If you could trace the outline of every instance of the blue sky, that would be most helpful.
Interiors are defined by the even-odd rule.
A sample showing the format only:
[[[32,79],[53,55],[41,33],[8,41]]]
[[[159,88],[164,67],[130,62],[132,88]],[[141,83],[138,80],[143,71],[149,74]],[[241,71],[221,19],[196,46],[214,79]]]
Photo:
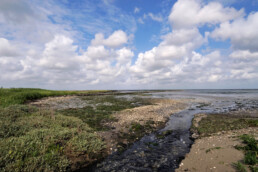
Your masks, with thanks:
[[[0,8],[0,86],[7,87],[36,87],[52,89],[147,89],[210,88],[257,88],[258,81],[258,0],[230,0],[226,1],[218,0],[139,0],[64,0],[60,1],[52,0],[41,1],[33,0],[1,0]]]

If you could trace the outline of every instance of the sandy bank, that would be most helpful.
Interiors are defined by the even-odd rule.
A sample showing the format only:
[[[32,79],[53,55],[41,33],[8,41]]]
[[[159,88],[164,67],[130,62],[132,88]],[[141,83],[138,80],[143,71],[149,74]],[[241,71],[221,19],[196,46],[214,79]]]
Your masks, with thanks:
[[[234,146],[243,144],[238,136],[245,134],[253,135],[257,139],[258,136],[257,127],[250,127],[248,128],[228,131],[224,131],[213,134],[211,136],[205,137],[198,138],[198,134],[193,136],[197,138],[192,146],[191,151],[186,155],[185,159],[181,162],[180,167],[176,170],[177,172],[188,171],[196,171],[200,172],[205,171],[237,171],[232,164],[242,160],[243,160],[245,154],[241,151],[236,149]],[[203,114],[199,114],[194,118],[193,124],[198,128],[198,123],[201,119],[207,117]]]
[[[180,111],[187,107],[186,101],[182,100],[160,99],[153,99],[152,101],[154,105],[143,106],[131,109],[123,110],[112,115],[117,119],[117,121],[104,124],[104,125],[111,126],[112,130],[100,132],[98,134],[107,141],[107,145],[110,153],[117,150],[116,146],[120,142],[127,144],[132,141],[137,140],[137,133],[131,132],[130,129],[131,124],[137,123],[143,126],[151,122],[152,130],[145,130],[146,133],[156,130],[161,127],[164,126],[167,121],[172,114]],[[119,137],[122,135],[136,135],[135,139],[131,141],[125,137]],[[145,133],[141,133],[141,137]]]

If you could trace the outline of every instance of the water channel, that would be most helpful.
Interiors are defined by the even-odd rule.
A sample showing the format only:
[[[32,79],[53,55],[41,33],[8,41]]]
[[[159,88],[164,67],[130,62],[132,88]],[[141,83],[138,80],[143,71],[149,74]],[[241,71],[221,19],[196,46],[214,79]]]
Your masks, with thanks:
[[[180,99],[184,99],[189,101],[189,105],[186,109],[172,115],[164,128],[156,132],[146,135],[138,141],[133,144],[129,149],[122,153],[115,153],[106,158],[106,159],[95,166],[93,171],[99,172],[104,171],[141,171],[145,172],[152,171],[173,171],[177,168],[184,157],[189,151],[194,141],[191,137],[190,128],[192,119],[195,114],[202,113],[226,113],[240,110],[247,111],[258,110],[258,90],[189,90],[185,91],[158,92],[148,94],[153,98]],[[163,137],[159,137],[159,133],[168,133]]]

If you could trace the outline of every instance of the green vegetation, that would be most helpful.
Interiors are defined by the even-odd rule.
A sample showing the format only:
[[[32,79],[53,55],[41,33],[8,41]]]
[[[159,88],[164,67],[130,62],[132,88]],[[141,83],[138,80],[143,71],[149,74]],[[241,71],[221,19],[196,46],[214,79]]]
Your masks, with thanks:
[[[200,135],[201,136],[208,136],[214,133],[216,133],[222,131],[226,131],[230,130],[239,129],[250,127],[257,127],[258,125],[258,119],[246,119],[234,117],[226,115],[218,114],[211,114],[204,118],[199,122],[199,126],[197,128],[194,126],[192,126],[192,130],[196,130]]]
[[[234,163],[233,165],[236,169],[238,172],[247,172],[246,168],[245,167],[241,162],[236,162],[238,163]]]
[[[112,117],[112,113],[126,109],[137,107],[141,105],[147,105],[151,104],[147,99],[137,98],[136,97],[130,100],[129,100],[125,98],[118,98],[114,96],[106,95],[108,96],[88,96],[82,97],[82,100],[85,100],[90,105],[80,109],[70,109],[60,110],[60,113],[64,114],[64,115],[77,117],[84,121],[86,123],[92,128],[96,130],[103,130],[108,129],[108,127],[102,124],[112,121],[116,120]]]
[[[104,157],[107,152],[104,141],[96,135],[96,131],[109,129],[105,123],[115,120],[111,114],[121,110],[150,104],[147,99],[135,98],[129,100],[125,98],[112,95],[105,95],[101,93],[104,91],[53,91],[38,89],[26,89],[20,88],[6,89],[0,88],[0,171],[73,171],[89,165],[95,161]],[[45,97],[54,96],[62,96],[64,95],[80,95],[80,98],[88,104],[86,107],[78,109],[68,109],[56,111],[44,109],[24,104],[31,101]],[[145,133],[144,129],[151,128],[152,124],[151,121],[142,128],[137,125],[132,125],[130,139],[135,139],[139,136]]]
[[[93,94],[103,92],[108,92],[106,91],[56,91],[40,89],[28,88],[12,88],[10,89],[0,88],[0,107],[7,107],[11,105],[18,104],[23,104],[29,101],[31,101],[45,97],[55,96],[72,95],[76,95]]]
[[[157,138],[159,139],[163,139],[167,136],[171,134],[172,134],[173,130],[168,130],[164,131],[156,135]]]
[[[105,147],[103,142],[96,135],[90,127],[78,118],[65,116],[54,112],[36,109],[36,108],[23,105],[14,105],[7,108],[0,108],[0,171],[65,171],[71,169],[72,161],[71,156],[81,156],[89,158],[89,160],[101,155]]]
[[[258,166],[257,168],[258,162],[258,157],[257,159],[258,153],[258,141],[253,137],[249,135],[243,134],[245,135],[240,136],[240,138],[245,145],[243,146],[237,146],[236,148],[244,151],[245,155],[244,160],[244,164],[249,165],[249,167],[252,172],[257,172],[258,170]],[[236,164],[240,164],[239,161],[238,163],[234,163]],[[238,166],[235,167],[238,169]]]

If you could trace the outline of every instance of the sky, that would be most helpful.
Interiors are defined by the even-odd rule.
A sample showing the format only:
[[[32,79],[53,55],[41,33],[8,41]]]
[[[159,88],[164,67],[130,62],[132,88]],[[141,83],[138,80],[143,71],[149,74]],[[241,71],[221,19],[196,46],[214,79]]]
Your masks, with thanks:
[[[18,87],[41,88],[58,90],[119,89],[233,89],[258,88],[258,0],[126,0],[0,0],[0,88]]]

